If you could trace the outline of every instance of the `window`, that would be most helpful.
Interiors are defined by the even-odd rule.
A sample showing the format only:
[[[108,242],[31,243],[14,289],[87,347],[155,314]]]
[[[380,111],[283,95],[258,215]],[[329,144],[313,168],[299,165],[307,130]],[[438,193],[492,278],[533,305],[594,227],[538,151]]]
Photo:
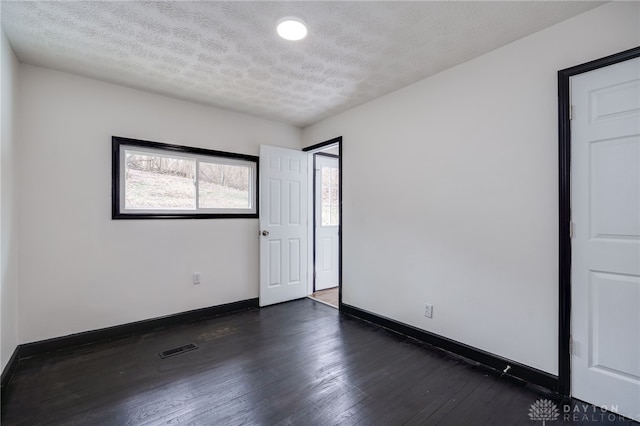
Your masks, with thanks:
[[[338,180],[339,176],[339,172],[338,168],[322,166],[321,171],[321,226],[338,226],[339,211],[339,207],[338,203],[339,199],[339,194],[338,192],[339,184]]]
[[[246,155],[122,138],[112,137],[113,158],[112,219],[185,218],[257,218],[258,157]]]

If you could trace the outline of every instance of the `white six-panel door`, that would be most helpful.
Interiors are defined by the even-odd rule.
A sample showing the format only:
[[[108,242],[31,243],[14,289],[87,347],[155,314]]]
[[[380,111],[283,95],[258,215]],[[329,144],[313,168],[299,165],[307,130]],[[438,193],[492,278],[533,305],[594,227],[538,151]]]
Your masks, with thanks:
[[[316,153],[315,166],[316,177],[315,182],[316,190],[315,211],[315,291],[337,287],[339,279],[338,263],[339,259],[339,245],[338,241],[339,225],[339,162],[337,157],[331,157]]]
[[[283,148],[261,145],[260,154],[260,280],[260,306],[264,306],[305,297],[308,289],[307,274],[308,225],[307,218],[307,200],[308,188],[307,153]]]
[[[573,77],[571,81],[571,94],[573,109],[571,153],[571,201],[573,228],[572,251],[572,311],[571,320],[573,347],[571,362],[572,395],[579,399],[615,410],[628,417],[640,420],[640,59],[635,59]]]

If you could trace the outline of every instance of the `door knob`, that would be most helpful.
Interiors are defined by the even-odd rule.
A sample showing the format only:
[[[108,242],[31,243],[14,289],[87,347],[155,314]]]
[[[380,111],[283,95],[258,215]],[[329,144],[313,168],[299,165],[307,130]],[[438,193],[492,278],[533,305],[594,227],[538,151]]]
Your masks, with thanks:
[[[263,230],[262,233],[263,236],[267,236],[269,235],[269,231],[265,230]]]

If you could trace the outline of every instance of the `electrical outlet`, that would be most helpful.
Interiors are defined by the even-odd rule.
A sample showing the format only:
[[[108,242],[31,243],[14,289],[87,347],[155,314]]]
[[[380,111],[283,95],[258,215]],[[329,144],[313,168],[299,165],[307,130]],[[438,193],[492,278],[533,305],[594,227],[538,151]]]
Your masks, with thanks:
[[[425,307],[425,311],[424,316],[428,318],[432,318],[433,312],[433,305],[429,304],[426,304]]]
[[[194,272],[193,275],[193,284],[200,284],[200,273],[198,272]]]

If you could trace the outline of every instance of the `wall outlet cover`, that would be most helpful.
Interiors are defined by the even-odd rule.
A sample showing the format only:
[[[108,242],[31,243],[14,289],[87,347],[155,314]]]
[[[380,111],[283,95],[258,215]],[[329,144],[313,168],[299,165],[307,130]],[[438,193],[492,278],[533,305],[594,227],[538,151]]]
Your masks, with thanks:
[[[433,305],[429,304],[426,304],[425,307],[425,311],[424,316],[428,318],[432,318],[433,312]]]

